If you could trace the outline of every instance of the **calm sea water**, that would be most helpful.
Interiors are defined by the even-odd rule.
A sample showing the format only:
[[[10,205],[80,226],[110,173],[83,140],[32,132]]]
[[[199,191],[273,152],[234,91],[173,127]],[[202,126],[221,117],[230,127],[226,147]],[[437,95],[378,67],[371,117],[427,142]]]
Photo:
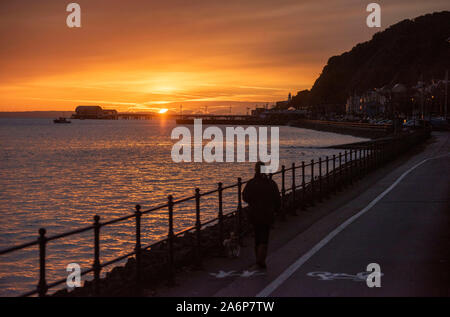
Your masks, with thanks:
[[[56,125],[49,119],[0,119],[0,249],[36,239],[39,228],[45,227],[50,235],[92,224],[94,214],[100,215],[102,222],[133,212],[134,204],[140,204],[146,209],[167,202],[167,195],[172,194],[176,199],[192,195],[196,186],[205,191],[216,188],[219,181],[223,182],[224,186],[235,183],[238,176],[248,180],[253,175],[253,163],[173,163],[170,153],[174,141],[170,139],[171,131],[177,125],[171,120],[142,121],[138,120],[125,121],[73,120],[71,124]],[[308,161],[322,156],[335,154],[339,151],[322,147],[364,140],[355,137],[289,127],[280,127],[280,165],[290,166],[292,162]],[[6,255],[0,256],[0,295],[9,296],[20,294],[37,286],[38,260],[37,246]],[[65,277],[67,263],[78,262],[84,270],[92,265],[93,248],[93,233],[89,232],[52,242],[48,245],[48,283]],[[101,233],[101,260],[106,261],[131,251],[134,245],[134,220],[103,228]],[[142,225],[143,244],[149,244],[167,236],[167,210],[161,210],[143,218]],[[175,208],[175,228],[179,230],[194,225],[193,202],[189,202]],[[202,222],[217,216],[217,196],[202,199]],[[236,193],[234,189],[224,192],[224,213],[234,210],[237,204]],[[290,185],[290,175],[286,181]]]

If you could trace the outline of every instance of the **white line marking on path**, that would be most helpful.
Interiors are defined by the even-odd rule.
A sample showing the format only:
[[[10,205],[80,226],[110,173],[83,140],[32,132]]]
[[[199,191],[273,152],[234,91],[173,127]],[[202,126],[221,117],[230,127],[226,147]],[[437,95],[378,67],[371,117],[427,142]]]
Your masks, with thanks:
[[[426,159],[418,163],[406,171],[391,185],[373,200],[364,208],[344,222],[332,231],[311,249],[309,251],[299,258],[274,280],[257,294],[256,297],[267,297],[274,291],[302,266],[307,261],[324,246],[344,229],[358,218],[369,210],[404,179],[409,173],[429,160],[440,158],[450,155],[450,153],[447,154]]]

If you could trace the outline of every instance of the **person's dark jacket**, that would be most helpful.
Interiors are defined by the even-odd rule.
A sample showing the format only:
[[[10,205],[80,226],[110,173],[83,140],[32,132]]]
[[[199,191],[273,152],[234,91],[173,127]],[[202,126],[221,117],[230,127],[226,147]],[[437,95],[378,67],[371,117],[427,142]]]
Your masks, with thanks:
[[[257,175],[246,184],[242,194],[243,199],[249,206],[249,218],[251,223],[256,224],[264,224],[268,225],[273,223],[275,212],[277,212],[281,205],[280,193],[277,185],[273,180],[262,174],[261,175]]]

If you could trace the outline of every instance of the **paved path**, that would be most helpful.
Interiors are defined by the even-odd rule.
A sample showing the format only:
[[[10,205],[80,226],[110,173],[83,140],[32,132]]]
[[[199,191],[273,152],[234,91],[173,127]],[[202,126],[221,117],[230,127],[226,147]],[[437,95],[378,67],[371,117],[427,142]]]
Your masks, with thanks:
[[[265,275],[249,271],[244,260],[217,261],[205,265],[205,270],[190,274],[189,278],[181,278],[179,287],[164,291],[159,295],[200,296],[450,296],[450,150],[450,133],[438,133],[422,152],[416,154],[378,179],[355,197],[314,222],[304,230],[299,231],[272,248],[268,261],[268,271]],[[366,284],[364,274],[369,263],[379,263],[382,274],[380,288],[369,288]],[[294,230],[296,224],[290,223],[283,231]],[[244,253],[243,257],[251,257],[251,252]],[[218,276],[210,273],[225,272]]]

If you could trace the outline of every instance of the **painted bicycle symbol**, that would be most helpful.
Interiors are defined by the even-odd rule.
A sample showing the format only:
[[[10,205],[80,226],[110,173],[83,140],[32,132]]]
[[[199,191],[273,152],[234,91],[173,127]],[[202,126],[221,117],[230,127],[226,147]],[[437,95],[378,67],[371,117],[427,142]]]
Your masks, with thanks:
[[[235,270],[226,272],[222,270],[221,270],[217,273],[209,273],[210,275],[215,277],[219,279],[230,277],[240,277],[247,278],[260,275],[264,275],[265,273],[255,270],[253,271],[245,270],[241,272],[233,271]]]
[[[321,279],[322,281],[331,280],[345,280],[345,279],[354,281],[359,282],[364,282],[368,279],[367,278],[371,272],[361,272],[354,275],[345,273],[341,273],[321,272],[310,272],[306,275],[312,277],[318,277],[320,281]],[[380,276],[384,275],[380,272]]]

